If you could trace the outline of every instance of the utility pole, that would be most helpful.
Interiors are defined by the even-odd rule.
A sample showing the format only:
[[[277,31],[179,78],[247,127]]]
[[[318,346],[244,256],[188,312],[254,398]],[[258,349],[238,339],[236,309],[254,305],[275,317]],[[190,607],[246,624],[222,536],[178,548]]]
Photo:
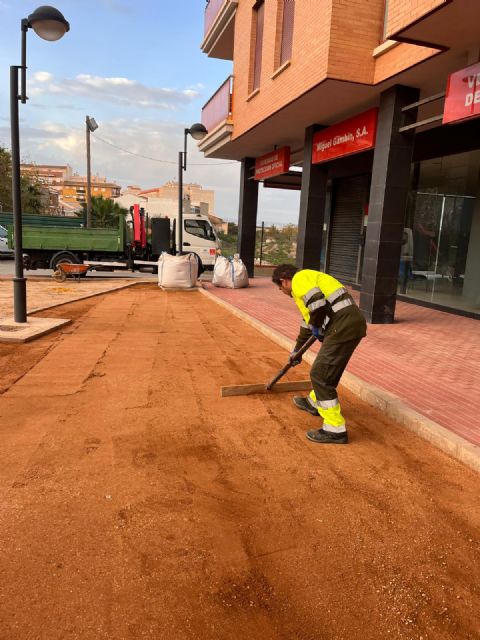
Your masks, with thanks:
[[[95,131],[98,127],[97,123],[93,117],[92,118],[87,115],[86,118],[86,141],[87,163],[87,206],[86,227],[90,229],[92,225],[91,204],[91,166],[90,143],[90,133]]]
[[[90,117],[86,116],[86,142],[87,164],[87,208],[86,227],[91,229],[91,165],[90,142],[90,129],[88,125],[89,118]]]

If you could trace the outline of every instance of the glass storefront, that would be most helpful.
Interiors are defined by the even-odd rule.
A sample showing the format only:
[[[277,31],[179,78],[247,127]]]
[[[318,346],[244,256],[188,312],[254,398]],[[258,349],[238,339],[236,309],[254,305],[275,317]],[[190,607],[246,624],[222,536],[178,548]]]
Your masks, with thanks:
[[[411,298],[430,302],[448,307],[480,314],[480,150],[416,163],[413,167],[412,186],[407,209],[398,292]]]

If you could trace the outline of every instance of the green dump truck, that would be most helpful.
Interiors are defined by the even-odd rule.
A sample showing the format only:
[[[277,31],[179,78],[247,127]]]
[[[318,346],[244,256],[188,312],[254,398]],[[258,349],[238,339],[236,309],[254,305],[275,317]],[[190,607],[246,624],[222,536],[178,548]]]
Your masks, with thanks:
[[[86,229],[80,219],[66,218],[55,216],[28,216],[23,216],[22,227],[24,262],[26,269],[49,268],[55,270],[60,262],[76,263],[80,264],[86,261],[110,262],[121,258],[124,267],[129,255],[128,247],[125,241],[126,232],[124,220],[120,221],[118,228],[112,229],[100,228]],[[10,247],[14,248],[13,222],[7,218],[7,214],[2,214],[0,218],[1,222],[8,230],[8,243]]]
[[[131,208],[129,219],[119,218],[118,228],[85,228],[82,218],[71,218],[55,216],[22,215],[22,232],[24,263],[26,269],[50,268],[56,270],[59,263],[86,264],[97,270],[127,269],[132,270],[156,270],[159,256],[162,252],[176,253],[176,228],[175,221],[168,218],[151,218],[148,225],[148,218],[138,204]],[[198,214],[184,216],[183,248],[187,251],[196,254],[200,265],[214,263],[217,247],[217,240],[210,223],[206,217]],[[14,249],[14,235],[12,214],[0,213],[0,225],[6,227],[8,232],[8,246]]]

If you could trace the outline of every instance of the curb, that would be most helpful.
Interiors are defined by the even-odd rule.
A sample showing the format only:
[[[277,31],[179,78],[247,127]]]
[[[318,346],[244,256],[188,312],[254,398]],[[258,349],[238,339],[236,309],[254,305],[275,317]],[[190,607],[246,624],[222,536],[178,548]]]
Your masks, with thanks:
[[[410,407],[395,395],[365,381],[355,375],[344,371],[340,386],[348,390],[371,406],[375,407],[398,424],[408,429],[441,450],[478,472],[480,471],[480,448],[448,430]],[[201,293],[249,324],[282,347],[290,351],[296,343],[229,303],[217,297],[202,287]],[[304,360],[312,364],[316,356],[310,353],[304,355]]]
[[[148,284],[148,281],[140,281],[136,282],[126,283],[125,284],[103,291],[87,294],[78,298],[41,307],[37,307],[29,310],[27,315],[45,311],[54,308],[77,302],[83,300],[90,298],[95,297],[102,295],[106,295],[112,292],[124,289],[133,286],[141,284]]]

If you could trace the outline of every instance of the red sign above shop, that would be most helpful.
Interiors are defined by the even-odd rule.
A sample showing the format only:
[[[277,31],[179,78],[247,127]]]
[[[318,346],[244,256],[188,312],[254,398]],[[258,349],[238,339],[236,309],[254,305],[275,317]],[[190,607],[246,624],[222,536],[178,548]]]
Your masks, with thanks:
[[[256,159],[255,164],[255,180],[262,180],[288,172],[290,164],[290,147],[283,147]]]
[[[320,163],[367,150],[373,148],[375,145],[378,115],[378,109],[374,108],[356,116],[318,132],[313,137],[312,164]]]
[[[455,122],[469,118],[480,116],[480,63],[477,63],[450,75],[448,80],[443,117],[443,124]]]

